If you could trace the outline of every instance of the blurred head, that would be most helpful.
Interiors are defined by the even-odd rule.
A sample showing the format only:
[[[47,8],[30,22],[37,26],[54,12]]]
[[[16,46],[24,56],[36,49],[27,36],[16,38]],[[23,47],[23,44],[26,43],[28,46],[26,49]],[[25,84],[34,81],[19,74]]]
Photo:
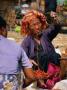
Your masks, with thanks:
[[[23,17],[22,22],[22,28],[21,33],[27,35],[25,34],[35,36],[39,34],[45,27],[46,29],[47,24],[46,19],[46,17],[41,13],[33,10],[29,12]]]
[[[5,36],[3,37],[7,37],[7,24],[5,20],[0,16],[0,35]]]

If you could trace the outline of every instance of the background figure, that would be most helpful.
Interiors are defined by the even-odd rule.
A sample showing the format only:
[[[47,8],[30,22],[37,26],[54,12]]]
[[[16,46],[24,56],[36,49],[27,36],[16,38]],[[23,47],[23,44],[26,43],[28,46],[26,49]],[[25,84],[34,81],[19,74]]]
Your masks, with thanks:
[[[18,90],[18,87],[20,90],[21,80],[21,70],[23,70],[25,76],[24,85],[23,83],[24,87],[28,85],[37,79],[38,81],[38,78],[37,76],[36,78],[32,69],[32,65],[29,60],[26,54],[21,46],[18,45],[13,41],[7,39],[7,24],[5,20],[1,17],[0,18],[0,90]],[[42,76],[38,77],[40,78],[42,78],[40,77],[45,78]],[[46,77],[46,74],[45,75]]]
[[[43,13],[45,12],[45,0],[36,0],[37,6],[37,10]]]
[[[49,89],[53,87],[56,82],[60,80],[59,73],[60,75],[60,59],[59,61],[60,55],[56,53],[53,44],[52,46],[52,41],[56,36],[60,30],[60,25],[56,23],[58,22],[56,21],[51,25],[48,26],[46,19],[46,17],[41,13],[33,10],[31,11],[25,15],[23,19],[22,20],[22,28],[21,33],[26,35],[25,39],[23,40],[21,45],[24,49],[31,62],[36,66],[38,65],[38,69],[42,71],[47,72],[49,76],[49,79],[43,82],[46,82],[44,83],[40,81],[42,80],[38,81],[38,86],[42,88],[49,88]],[[57,19],[56,17],[56,13],[52,12],[51,11],[51,16],[54,17],[55,21]],[[35,70],[37,69],[36,67]]]
[[[53,11],[56,12],[57,1],[55,0],[36,0],[37,4],[37,7],[39,11],[46,13]],[[43,9],[44,11],[41,10]],[[41,4],[42,4],[42,5],[41,6]],[[43,8],[42,7],[43,5]]]
[[[56,12],[61,13],[63,9],[64,1],[66,0],[57,0],[57,5]]]
[[[21,24],[20,20],[18,20],[16,19],[15,27],[14,30],[19,33],[21,29]]]
[[[52,11],[56,12],[57,1],[55,0],[45,0],[45,11],[46,13]]]

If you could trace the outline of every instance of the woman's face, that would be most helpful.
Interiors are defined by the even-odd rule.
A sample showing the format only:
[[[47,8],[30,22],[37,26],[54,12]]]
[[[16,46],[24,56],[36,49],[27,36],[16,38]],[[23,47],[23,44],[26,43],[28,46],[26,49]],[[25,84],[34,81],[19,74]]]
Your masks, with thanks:
[[[33,34],[36,35],[41,32],[42,28],[41,27],[41,21],[40,23],[39,19],[35,18],[36,19],[31,20],[29,26],[30,29]]]

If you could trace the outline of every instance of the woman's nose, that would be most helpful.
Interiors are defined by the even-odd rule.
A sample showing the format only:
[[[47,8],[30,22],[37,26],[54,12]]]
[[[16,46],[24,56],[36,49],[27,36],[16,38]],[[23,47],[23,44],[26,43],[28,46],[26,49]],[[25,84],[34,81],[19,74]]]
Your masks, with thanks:
[[[39,29],[39,26],[37,25],[34,27],[37,29]]]

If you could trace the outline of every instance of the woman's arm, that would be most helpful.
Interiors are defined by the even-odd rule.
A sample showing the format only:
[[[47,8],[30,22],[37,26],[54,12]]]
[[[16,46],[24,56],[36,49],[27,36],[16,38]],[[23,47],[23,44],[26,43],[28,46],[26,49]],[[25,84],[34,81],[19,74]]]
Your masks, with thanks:
[[[42,75],[40,71],[39,74],[38,72],[39,76],[31,69],[33,68],[24,68],[24,72],[25,78],[23,81],[24,81],[23,85],[23,89],[24,88],[31,84],[31,83],[40,79],[47,79],[49,77],[48,73],[43,72],[43,73]]]
[[[59,21],[58,18],[57,14],[55,12],[51,12],[50,15],[52,19],[53,17],[53,24],[49,25],[49,26],[45,31],[44,29],[44,34],[47,36],[50,41],[52,41],[54,39],[61,29],[61,26]]]
[[[25,77],[23,80],[23,86],[22,87],[24,88],[31,84],[32,82],[36,81],[36,79],[33,71],[32,68],[24,68],[23,70]]]
[[[59,24],[55,24],[51,26],[49,26],[49,28],[46,32],[46,34],[50,41],[52,41],[57,35],[61,29],[61,28]]]

